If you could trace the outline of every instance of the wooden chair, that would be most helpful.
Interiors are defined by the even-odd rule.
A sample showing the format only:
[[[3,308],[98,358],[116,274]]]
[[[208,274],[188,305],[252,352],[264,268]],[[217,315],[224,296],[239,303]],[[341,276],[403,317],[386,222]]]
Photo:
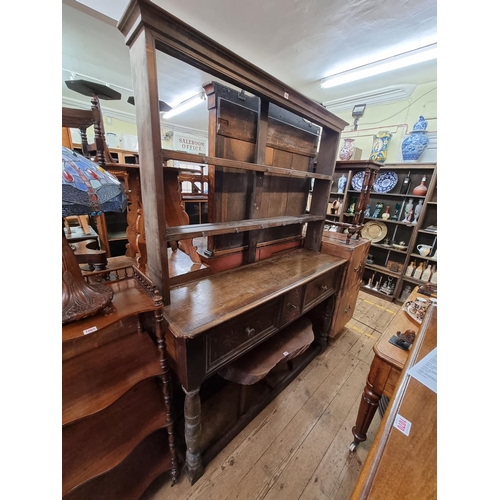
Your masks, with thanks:
[[[311,321],[306,317],[301,317],[289,326],[232,363],[219,370],[218,374],[225,379],[240,385],[238,408],[238,419],[245,413],[247,389],[249,385],[253,385],[268,376],[272,369],[286,360],[289,370],[293,370],[293,359],[304,353],[314,341],[314,335]],[[272,388],[272,384],[268,381],[268,385]]]

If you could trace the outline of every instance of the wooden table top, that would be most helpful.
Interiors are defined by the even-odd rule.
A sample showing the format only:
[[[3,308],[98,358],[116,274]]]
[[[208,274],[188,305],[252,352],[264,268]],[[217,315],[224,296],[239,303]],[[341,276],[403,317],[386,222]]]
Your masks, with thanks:
[[[394,396],[386,412],[351,496],[351,500],[416,500],[437,498],[437,394],[407,372],[437,346],[437,307],[431,304],[403,371]],[[411,426],[407,435],[394,426],[398,415],[410,422]]]
[[[346,259],[304,249],[300,249],[244,266],[218,273],[172,288],[170,292],[171,302],[164,310],[169,329],[177,338],[192,338],[218,325],[281,295],[288,291],[346,263]]]
[[[402,370],[410,351],[406,351],[389,343],[390,338],[399,331],[403,333],[408,329],[413,329],[417,334],[421,325],[412,318],[401,308],[397,313],[389,324],[384,332],[373,348],[377,356],[390,364],[390,365]],[[419,293],[416,285],[407,300],[413,300],[417,297],[429,299],[429,297]]]

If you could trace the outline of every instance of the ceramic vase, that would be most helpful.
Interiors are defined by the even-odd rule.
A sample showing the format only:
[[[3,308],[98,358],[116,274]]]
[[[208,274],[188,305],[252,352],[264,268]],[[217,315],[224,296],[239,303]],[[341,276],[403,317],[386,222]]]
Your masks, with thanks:
[[[347,182],[347,178],[344,173],[338,180],[338,193],[343,193]]]
[[[426,135],[427,122],[422,115],[420,116],[418,121],[414,124],[413,131],[402,141],[402,153],[403,161],[418,161],[428,144],[429,140]]]
[[[353,155],[354,151],[354,147],[353,145],[354,139],[346,138],[340,150],[339,156],[340,160],[347,161],[351,159]]]
[[[389,131],[383,131],[375,135],[371,153],[369,159],[369,160],[376,161],[382,163],[386,162],[387,156],[387,151],[392,135]]]
[[[425,185],[426,180],[426,176],[424,174],[424,177],[423,177],[420,185],[416,186],[413,190],[413,194],[419,196],[425,196],[427,192],[427,188]]]

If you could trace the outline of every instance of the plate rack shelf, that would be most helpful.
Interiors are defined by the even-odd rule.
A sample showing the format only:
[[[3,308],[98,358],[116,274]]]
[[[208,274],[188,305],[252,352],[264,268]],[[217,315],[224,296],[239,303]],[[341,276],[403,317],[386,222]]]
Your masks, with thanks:
[[[381,167],[370,194],[369,205],[365,214],[362,235],[372,240],[363,276],[362,290],[398,303],[403,303],[409,290],[426,282],[411,273],[412,266],[434,269],[437,274],[437,163],[387,163]],[[328,228],[328,222],[349,222],[354,216],[352,209],[360,195],[360,191],[353,188],[352,178],[366,168],[366,161],[358,160],[337,161],[332,187],[326,222]],[[393,188],[391,183],[380,183],[381,189],[387,184],[389,191],[385,193],[377,192],[377,179],[388,172],[394,172],[398,179]],[[411,200],[414,210],[420,203],[421,209],[417,221],[405,222],[405,209]],[[413,190],[420,185],[424,176],[427,192],[423,195],[413,195]],[[338,181],[343,175],[348,179],[343,193],[338,191]],[[417,249],[421,245],[426,245],[431,248],[428,255],[422,256]],[[405,178],[409,175],[410,183],[407,189],[403,188]],[[390,216],[386,221],[381,217],[388,210]],[[377,204],[381,207],[376,217],[374,215]],[[335,206],[341,203],[340,209],[335,210]],[[378,231],[377,227],[383,227],[384,231]],[[393,247],[401,243],[405,244],[401,247]],[[374,289],[378,281],[379,287]],[[384,178],[395,177],[389,175]]]

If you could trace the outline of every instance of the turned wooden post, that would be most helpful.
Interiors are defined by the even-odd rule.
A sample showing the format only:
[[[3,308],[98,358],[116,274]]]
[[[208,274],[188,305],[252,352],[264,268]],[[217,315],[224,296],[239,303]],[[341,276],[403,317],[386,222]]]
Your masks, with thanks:
[[[185,428],[185,439],[187,448],[186,453],[186,474],[191,485],[193,484],[203,475],[204,469],[201,456],[201,434],[202,430],[201,423],[201,403],[199,393],[199,387],[192,391],[187,391],[183,388],[186,395],[184,406]]]

